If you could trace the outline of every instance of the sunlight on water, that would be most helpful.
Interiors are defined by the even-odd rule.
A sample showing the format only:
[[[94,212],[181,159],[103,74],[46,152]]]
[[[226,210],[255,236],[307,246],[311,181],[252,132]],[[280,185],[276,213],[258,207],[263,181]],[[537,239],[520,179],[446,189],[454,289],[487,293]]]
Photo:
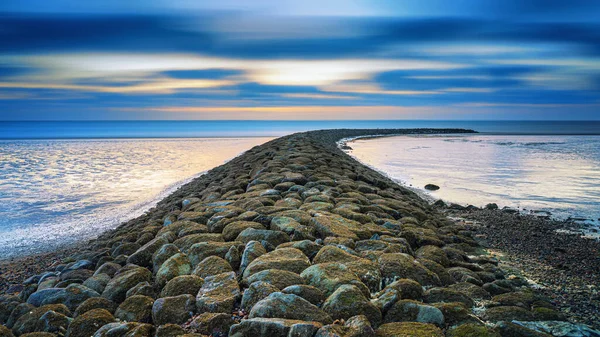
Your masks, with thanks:
[[[88,140],[54,140],[0,141],[0,256],[5,257],[10,255],[38,251],[83,238],[90,238],[131,218],[140,215],[183,182],[234,157],[242,152],[267,141],[272,138],[205,138],[199,139]]]
[[[354,149],[350,153],[363,162],[388,174],[393,178],[420,189],[430,183],[440,186],[440,190],[428,193],[435,198],[466,205],[484,206],[488,203],[496,203],[500,206],[518,207],[529,210],[548,210],[558,218],[581,217],[597,223],[600,213],[600,136],[536,136],[462,135],[458,136],[404,136],[357,140],[348,144]]]

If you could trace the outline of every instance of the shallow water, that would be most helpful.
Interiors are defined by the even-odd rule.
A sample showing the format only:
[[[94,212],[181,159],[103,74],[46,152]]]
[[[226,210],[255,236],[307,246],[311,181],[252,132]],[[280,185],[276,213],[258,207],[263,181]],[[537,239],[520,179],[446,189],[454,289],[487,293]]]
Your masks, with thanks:
[[[404,136],[356,140],[348,144],[354,149],[350,153],[362,162],[386,173],[391,177],[425,192],[424,185],[431,183],[441,187],[437,192],[426,192],[434,198],[465,205],[483,206],[489,203],[496,203],[501,207],[506,206],[529,210],[547,210],[556,218],[586,218],[588,222],[597,224],[600,217],[600,136],[576,136],[461,135],[457,136]]]
[[[4,258],[16,255],[42,251],[78,240],[91,238],[108,229],[113,228],[122,222],[141,214],[186,181],[204,171],[220,165],[244,151],[272,139],[262,138],[135,139],[105,140],[40,140],[0,141],[0,257]]]

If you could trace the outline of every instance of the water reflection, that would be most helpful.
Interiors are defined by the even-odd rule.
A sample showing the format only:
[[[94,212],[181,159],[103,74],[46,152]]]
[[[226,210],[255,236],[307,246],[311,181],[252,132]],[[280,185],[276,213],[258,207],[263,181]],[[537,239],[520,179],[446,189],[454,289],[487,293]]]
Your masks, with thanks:
[[[440,185],[440,191],[428,192],[432,197],[462,204],[470,204],[481,206],[493,202],[503,206],[548,210],[558,217],[577,216],[597,220],[600,216],[600,136],[518,136],[474,135],[470,136],[404,136],[358,140],[349,144],[353,149],[352,154],[365,163],[385,172],[394,178],[420,189],[429,183]]]

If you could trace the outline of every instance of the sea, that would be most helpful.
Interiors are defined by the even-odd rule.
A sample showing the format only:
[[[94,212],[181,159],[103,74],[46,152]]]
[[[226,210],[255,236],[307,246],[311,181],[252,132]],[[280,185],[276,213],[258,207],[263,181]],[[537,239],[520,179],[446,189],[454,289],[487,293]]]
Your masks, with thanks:
[[[412,121],[78,121],[0,122],[0,259],[47,251],[95,236],[141,214],[186,182],[246,151],[275,137],[307,130],[343,128],[469,128],[481,133],[469,135],[409,137],[403,136],[357,140],[351,143],[353,156],[404,184],[422,190],[433,199],[440,198],[449,202],[481,206],[491,202],[524,210],[549,212],[553,216],[580,218],[597,224],[600,217],[600,122],[596,121]],[[437,192],[425,192],[422,188],[427,182],[441,186]]]

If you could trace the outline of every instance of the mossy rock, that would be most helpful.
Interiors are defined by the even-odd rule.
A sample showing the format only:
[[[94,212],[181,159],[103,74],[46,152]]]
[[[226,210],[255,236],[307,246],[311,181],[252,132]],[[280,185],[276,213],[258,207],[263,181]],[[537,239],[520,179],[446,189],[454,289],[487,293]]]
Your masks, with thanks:
[[[329,314],[330,314],[333,319],[343,319],[345,320],[351,317],[362,314],[366,316],[372,325],[378,325],[382,319],[382,314],[376,306],[368,300],[359,288],[353,285],[346,284],[338,287],[325,301],[322,306],[322,309]]]
[[[424,295],[424,301],[428,303],[445,302],[459,302],[463,303],[466,307],[470,308],[474,306],[474,301],[466,295],[458,291],[447,288],[431,288],[426,291]]]
[[[322,264],[315,264],[305,269],[300,275],[305,280],[307,284],[311,285],[323,291],[326,296],[330,296],[338,287],[344,284],[351,284],[357,286],[365,295],[370,297],[370,292],[367,286],[362,283],[361,281],[349,268],[342,264],[338,263],[324,263]]]
[[[446,337],[502,337],[499,333],[484,326],[472,323],[468,323],[450,328],[446,333]]]
[[[72,320],[72,319],[63,314],[50,310],[43,315],[37,322],[35,330],[39,332],[59,333],[62,334],[68,327]]]
[[[303,252],[294,248],[281,248],[260,256],[253,260],[244,271],[243,276],[246,279],[253,274],[268,269],[276,269],[285,270],[299,274],[311,265],[309,260]]]
[[[105,309],[113,314],[117,307],[115,303],[105,298],[101,297],[97,297],[95,298],[91,298],[85,301],[76,309],[74,313],[74,318],[88,311],[95,309]]]
[[[196,305],[199,312],[223,312],[230,313],[236,302],[240,299],[241,295],[240,289],[234,272],[229,272],[207,277],[203,285],[198,292],[196,299]]]
[[[187,324],[187,328],[191,331],[195,333],[203,334],[211,336],[224,336],[228,333],[231,326],[234,322],[230,313],[203,313],[197,316],[196,316]]]
[[[68,337],[88,337],[93,335],[98,329],[107,324],[115,321],[115,319],[111,313],[104,309],[94,309],[84,313],[76,318],[72,321],[67,332]]]
[[[14,336],[11,330],[8,328],[2,325],[0,325],[0,337],[14,337]]]
[[[186,334],[185,333],[185,331],[180,325],[176,324],[168,323],[170,324],[164,324],[157,327],[155,337],[175,337]]]
[[[444,337],[444,334],[441,329],[432,324],[413,322],[395,322],[381,325],[376,331],[377,337]]]
[[[423,258],[431,260],[447,268],[450,264],[450,260],[447,255],[445,251],[440,248],[441,247],[431,245],[427,245],[419,248],[415,253],[415,257],[419,258]]]
[[[261,224],[256,222],[246,221],[234,221],[225,226],[223,230],[223,238],[227,241],[232,241],[243,231],[248,228],[261,229],[267,229]]]
[[[119,306],[115,312],[115,317],[123,321],[133,322],[148,323],[152,323],[152,307],[155,300],[147,296],[139,295],[135,295],[128,298]]]
[[[494,296],[491,301],[497,302],[503,306],[517,306],[522,307],[526,309],[530,309],[531,305],[539,298],[532,292],[526,291],[528,292],[512,292]]]
[[[305,284],[304,279],[298,274],[288,271],[276,269],[268,269],[251,275],[246,281],[246,283],[251,284],[255,282],[260,281],[266,282],[271,284],[279,289],[282,289],[294,285],[301,285]]]
[[[231,265],[223,258],[216,256],[209,256],[203,260],[197,265],[192,274],[197,276],[203,278],[210,276],[233,271]],[[235,249],[235,247],[232,248]]]
[[[420,302],[409,300],[400,300],[393,304],[389,310],[385,313],[384,320],[385,323],[398,322],[413,322],[430,323],[442,327],[444,326],[445,319],[443,313],[438,309],[432,306],[424,304]]]
[[[154,332],[154,327],[150,324],[141,323],[137,322],[116,322],[107,324],[98,329],[94,335],[94,337],[107,337],[116,336],[139,337],[144,337],[151,336]]]
[[[476,320],[476,318],[471,315],[469,310],[463,303],[459,302],[451,302],[447,303],[432,303],[431,305],[439,309],[443,313],[446,325],[450,326],[461,323]]]
[[[53,311],[62,314],[66,316],[70,316],[71,314],[69,310],[65,305],[61,304],[52,304],[48,305],[45,305],[38,308],[30,308],[15,321],[12,327],[12,331],[16,336],[21,335],[27,333],[34,332],[39,319],[45,314],[49,311]]]
[[[115,303],[121,303],[126,298],[126,294],[129,289],[141,282],[150,281],[152,277],[151,273],[147,268],[137,267],[123,272],[120,272],[111,279],[106,286],[102,294],[102,296],[110,300]]]
[[[161,266],[157,272],[155,278],[156,284],[161,288],[165,286],[167,282],[176,277],[183,275],[187,275],[191,273],[191,264],[187,256],[183,253],[179,253],[174,255],[165,261]]]
[[[292,294],[284,294],[280,292],[274,292],[264,299],[255,304],[250,312],[249,318],[281,318],[306,321],[314,321],[327,324],[333,321],[329,314],[302,298]]]
[[[280,289],[269,283],[261,281],[256,281],[251,284],[244,292],[242,297],[241,308],[249,312],[256,303],[263,299],[267,297],[272,293],[279,292]]]
[[[425,286],[438,286],[442,284],[438,276],[425,267],[408,254],[400,253],[387,253],[381,255],[378,260],[382,278],[385,284],[391,283],[397,279],[406,278],[414,280]]]
[[[265,336],[313,336],[322,325],[323,324],[313,321],[307,321],[279,318],[254,318],[242,320],[239,324],[233,325],[229,332],[229,337]]]
[[[565,315],[553,309],[548,308],[544,307],[536,307],[532,309],[533,316],[535,320],[542,321],[562,321],[566,320],[566,319]]]
[[[162,290],[160,296],[163,297],[171,297],[185,294],[196,295],[204,282],[204,279],[198,276],[194,275],[184,275],[173,278],[169,281]]]
[[[518,320],[523,321],[530,321],[534,319],[533,314],[529,311],[521,307],[513,306],[499,306],[495,307],[487,308],[482,315],[482,318],[486,320],[491,322],[508,321]]]
[[[191,317],[195,311],[195,298],[191,295],[185,294],[179,296],[160,298],[155,301],[152,307],[152,318],[155,325],[170,324],[183,324]]]
[[[280,291],[286,294],[293,294],[301,297],[313,304],[320,307],[326,298],[325,294],[319,289],[313,286],[300,284],[301,285],[296,285],[288,286]]]

